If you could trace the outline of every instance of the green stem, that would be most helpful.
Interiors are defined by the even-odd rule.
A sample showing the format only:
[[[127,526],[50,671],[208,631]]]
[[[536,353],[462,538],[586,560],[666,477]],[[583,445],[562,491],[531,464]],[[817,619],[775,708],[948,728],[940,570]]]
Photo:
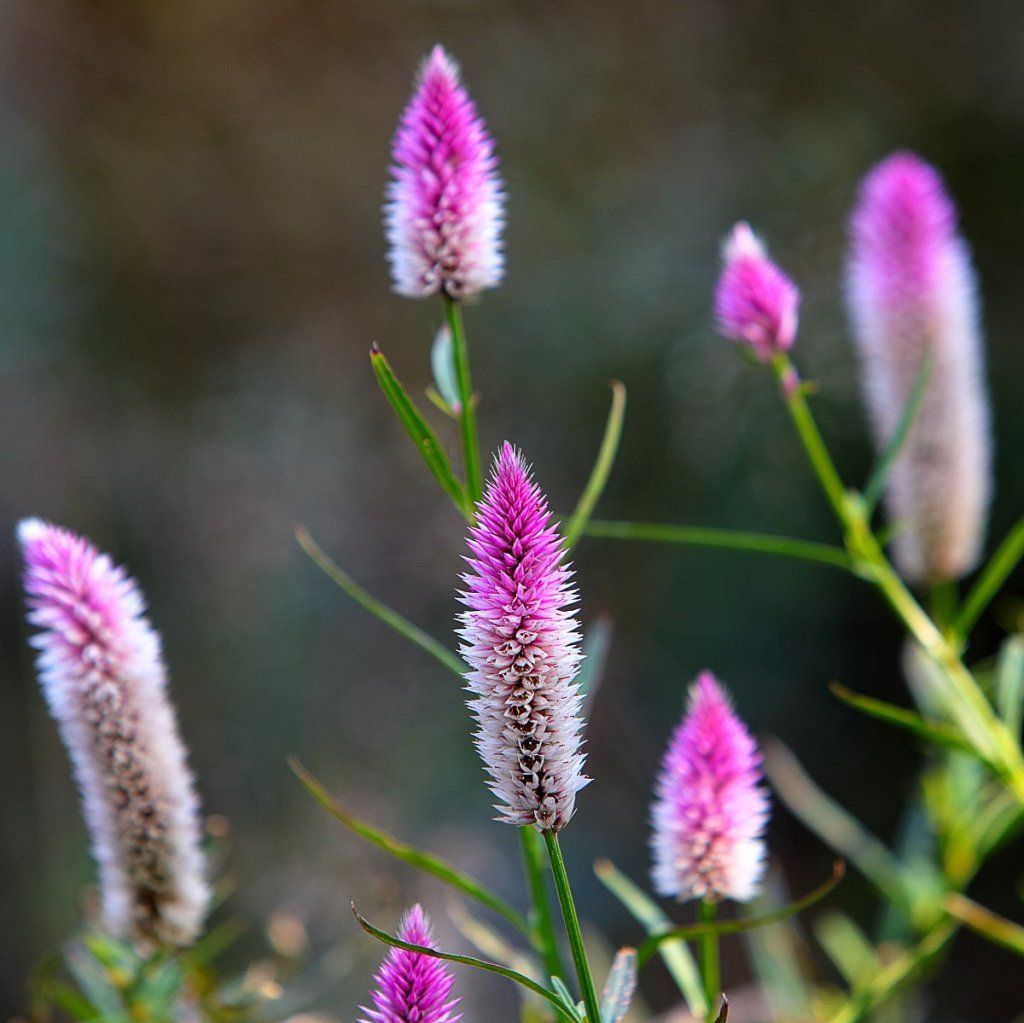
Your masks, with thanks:
[[[847,547],[857,565],[874,583],[906,628],[950,683],[945,702],[970,741],[995,767],[1019,800],[1024,801],[1024,757],[973,677],[963,664],[957,647],[945,636],[921,607],[886,558],[867,521],[862,501],[849,499],[808,406],[794,367],[787,356],[780,354],[774,358],[773,365],[785,403],[824,492],[844,532]]]
[[[532,904],[531,923],[536,945],[543,958],[546,977],[563,977],[565,973],[558,947],[546,882],[541,839],[536,829],[531,826],[519,828],[523,863]]]
[[[556,890],[586,1012],[589,1023],[601,1023],[600,1007],[585,951],[579,921],[557,835],[554,831],[547,830],[543,833],[549,856]]]
[[[445,294],[444,301],[446,320],[453,339],[453,359],[460,400],[459,424],[467,486],[471,500],[475,504],[482,497],[482,480],[480,467],[478,441],[468,351],[461,311],[459,303]]]
[[[846,552],[832,545],[780,536],[710,527],[695,527],[669,524],[603,520],[590,520],[583,529],[584,535],[599,538],[668,543],[748,551],[809,561],[849,570],[854,566],[852,560]]]
[[[708,1006],[707,1022],[713,1023],[716,1016],[716,1008],[720,991],[719,938],[717,933],[713,932],[700,936],[700,966],[705,995]],[[711,924],[715,923],[717,904],[714,900],[705,899],[700,902],[700,920],[702,924]]]

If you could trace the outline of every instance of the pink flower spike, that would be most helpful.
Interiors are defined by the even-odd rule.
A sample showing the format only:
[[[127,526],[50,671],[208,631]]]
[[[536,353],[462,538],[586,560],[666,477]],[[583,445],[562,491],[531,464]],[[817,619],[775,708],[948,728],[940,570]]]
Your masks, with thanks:
[[[75,534],[35,519],[26,519],[17,528],[24,559],[24,583],[31,624],[40,630],[30,640],[37,650],[39,680],[72,762],[101,879],[103,924],[111,934],[149,946],[156,943],[190,944],[199,934],[210,899],[201,851],[198,804],[172,707],[169,703],[159,637],[147,621],[143,597],[134,581],[106,555]]]
[[[850,224],[851,243],[847,267],[848,306],[861,363],[863,391],[876,446],[883,450],[900,421],[924,358],[929,357],[931,369],[926,391],[913,426],[889,474],[886,496],[889,518],[899,526],[893,544],[895,562],[908,580],[934,582],[958,578],[976,566],[982,546],[992,488],[989,413],[983,380],[983,352],[975,276],[967,246],[957,231],[957,212],[937,171],[912,153],[896,153],[875,167],[863,180]]]
[[[800,292],[784,272],[768,258],[764,246],[746,223],[739,222],[723,245],[724,266],[715,292],[714,309],[718,330],[725,337],[748,345],[764,361],[791,348],[797,332]]]
[[[456,1023],[462,1016],[453,1012],[459,1000],[450,998],[454,980],[444,961],[400,948],[391,948],[375,977],[376,988],[372,993],[374,1009],[362,1008],[365,1015],[360,1023]],[[397,936],[407,943],[433,949],[435,945],[429,919],[418,904],[406,913]]]
[[[576,793],[590,781],[583,774],[581,694],[575,680],[582,657],[578,623],[572,607],[578,600],[569,568],[561,564],[564,552],[557,526],[551,523],[546,501],[519,452],[506,442],[497,457],[469,539],[471,573],[462,577],[468,589],[459,596],[468,610],[461,615],[461,653],[471,668],[466,680],[477,725],[475,742],[489,776],[489,788],[499,800],[500,821],[558,832],[574,814]]]
[[[456,300],[499,285],[503,274],[501,235],[504,222],[504,194],[491,138],[471,99],[460,83],[459,67],[440,45],[435,47],[423,64],[412,97],[401,118],[393,144],[393,162],[385,209],[388,255],[395,292],[412,298],[425,297],[441,291]]]
[[[663,759],[652,808],[651,846],[654,862],[651,878],[659,894],[680,900],[729,898],[743,902],[756,895],[765,866],[764,834],[769,812],[768,797],[761,785],[760,759],[754,739],[732,709],[729,699],[710,672],[703,672],[690,688],[688,712],[674,732]]]

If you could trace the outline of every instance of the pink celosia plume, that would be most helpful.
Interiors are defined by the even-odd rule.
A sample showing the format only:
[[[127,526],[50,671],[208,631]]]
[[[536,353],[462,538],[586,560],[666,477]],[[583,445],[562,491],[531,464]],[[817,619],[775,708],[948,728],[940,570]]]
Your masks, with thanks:
[[[748,345],[763,360],[791,348],[796,335],[800,294],[794,283],[767,255],[764,246],[746,223],[739,222],[723,245],[723,267],[715,293],[714,310],[718,329],[723,336]]]
[[[410,297],[423,297],[441,291],[453,298],[463,298],[500,284],[503,272],[501,241],[504,196],[491,137],[460,81],[458,66],[441,46],[436,46],[423,64],[412,97],[401,118],[393,144],[393,162],[385,209],[389,259],[395,291]]]
[[[656,785],[652,816],[653,882],[658,893],[684,901],[695,898],[748,900],[756,893],[765,865],[764,831],[768,816],[768,798],[761,784],[760,758],[754,739],[732,709],[729,700],[710,672],[703,672],[690,689],[688,712],[671,737]]]
[[[444,961],[404,949],[391,948],[375,977],[376,987],[372,994],[374,1008],[363,1008],[365,1015],[361,1023],[456,1023],[462,1017],[454,1012],[459,1000],[450,998],[454,979]],[[436,947],[428,918],[419,905],[414,905],[404,917],[397,937],[406,942],[428,948]]]
[[[489,786],[499,801],[500,819],[519,825],[536,825],[544,830],[560,831],[574,814],[576,793],[589,781],[583,775],[581,695],[575,680],[580,662],[579,629],[573,607],[578,598],[571,585],[571,570],[562,564],[563,546],[556,524],[551,523],[547,503],[520,454],[507,442],[496,457],[489,483],[469,538],[471,572],[463,577],[468,589],[460,596],[468,609],[461,617],[462,653],[472,670],[466,675],[477,725],[475,740],[489,776]]]
[[[957,211],[935,169],[911,153],[897,153],[876,166],[863,180],[850,225],[851,240],[847,271],[847,299],[861,364],[865,399],[877,447],[884,448],[899,422],[925,356],[930,359],[931,372],[917,418],[891,471],[886,497],[890,518],[900,526],[894,541],[894,557],[902,573],[912,580],[935,581],[955,578],[975,567],[982,544],[991,492],[989,416],[983,381],[983,356],[976,282],[967,246],[957,232]]]
[[[144,600],[135,582],[106,555],[75,534],[33,518],[22,522],[17,530],[24,557],[24,584],[31,623],[39,630],[33,637],[41,686],[72,762],[101,878],[103,923],[113,935],[145,942],[161,941],[187,945],[199,934],[209,900],[201,850],[198,806],[174,714],[166,694],[166,677],[158,636],[146,619]]]

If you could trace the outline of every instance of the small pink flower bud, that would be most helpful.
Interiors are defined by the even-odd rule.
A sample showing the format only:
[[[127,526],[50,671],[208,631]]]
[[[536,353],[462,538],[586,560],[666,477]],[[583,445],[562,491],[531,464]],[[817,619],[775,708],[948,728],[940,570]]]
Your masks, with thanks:
[[[748,345],[764,361],[792,346],[797,330],[800,292],[788,276],[768,258],[765,247],[745,222],[739,222],[723,245],[724,266],[715,293],[714,310],[719,332],[725,337]]]
[[[749,900],[758,890],[765,863],[764,831],[768,817],[768,797],[761,785],[760,757],[753,738],[733,710],[727,697],[710,672],[703,672],[690,689],[688,712],[673,734],[663,760],[652,811],[651,847],[654,860],[652,877],[657,893],[684,901],[695,898]]]
[[[895,562],[910,580],[935,582],[957,578],[974,567],[981,551],[992,485],[989,414],[983,381],[983,353],[975,276],[967,246],[957,231],[957,211],[935,169],[911,153],[897,153],[876,166],[864,179],[850,223],[851,244],[847,268],[847,301],[861,363],[864,395],[877,447],[882,450],[898,425],[925,357],[931,360],[931,373],[916,419],[889,475],[886,498],[890,518],[899,528],[893,544]]]
[[[422,66],[413,95],[403,114],[393,144],[393,162],[385,212],[389,257],[395,292],[410,297],[425,297],[441,291],[453,298],[462,298],[499,285],[503,274],[502,236],[504,194],[498,173],[493,141],[467,92],[461,85],[458,66],[441,46],[436,46]]]

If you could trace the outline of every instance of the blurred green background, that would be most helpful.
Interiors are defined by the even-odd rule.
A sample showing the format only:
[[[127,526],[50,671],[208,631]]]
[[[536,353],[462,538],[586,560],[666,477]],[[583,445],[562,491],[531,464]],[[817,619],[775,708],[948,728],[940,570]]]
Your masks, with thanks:
[[[457,683],[350,603],[297,549],[291,529],[299,521],[362,582],[435,634],[451,639],[463,530],[389,412],[372,378],[366,351],[377,340],[411,389],[423,391],[439,306],[391,296],[379,217],[391,134],[419,58],[439,40],[454,52],[496,137],[509,194],[508,281],[466,314],[487,448],[508,437],[523,446],[557,509],[571,508],[597,449],[613,376],[628,385],[630,406],[620,459],[598,514],[837,538],[769,381],[714,336],[708,312],[720,238],[737,217],[752,220],[805,290],[798,363],[822,388],[814,406],[848,478],[857,482],[871,466],[840,295],[845,223],[858,176],[893,148],[910,146],[941,166],[961,206],[983,282],[997,448],[996,538],[1024,507],[1020,294],[1024,273],[1024,12],[1018,2],[590,2],[182,0],[178,3],[40,0],[4,3],[0,57],[0,621],[0,1015],[22,1009],[25,973],[75,926],[93,871],[63,753],[37,690],[24,642],[12,525],[32,513],[83,531],[132,567],[150,598],[207,811],[229,819],[225,871],[235,887],[219,915],[242,918],[250,932],[228,958],[265,955],[264,922],[283,906],[303,920],[312,944],[295,990],[315,1010],[353,1020],[380,951],[352,923],[350,899],[383,923],[421,897],[449,943],[462,943],[445,916],[447,893],[363,847],[307,799],[284,762],[294,752],[358,812],[447,855],[518,900],[521,885],[514,833],[492,822]],[[600,853],[642,878],[651,776],[689,680],[705,665],[725,679],[754,730],[790,743],[822,784],[891,839],[920,758],[907,742],[835,703],[825,688],[830,679],[900,702],[899,632],[866,586],[828,569],[736,554],[583,541],[576,554],[584,622],[611,615],[614,645],[589,728],[589,786],[565,843],[587,918],[618,942],[637,934],[589,868]],[[1020,960],[964,935],[932,997],[933,1019],[1010,1020],[1021,1007]],[[829,869],[830,853],[779,808],[771,829],[773,855],[794,890],[813,887]],[[982,901],[1019,918],[1019,848],[994,860],[974,890]],[[501,983],[460,975],[467,1020],[512,1021],[515,1001]],[[837,899],[868,927],[878,914],[868,889],[854,876]],[[988,654],[1016,607],[1004,600],[983,623],[973,657]],[[740,943],[725,946],[726,985],[750,976]],[[643,989],[656,1010],[673,1000],[659,967]]]

